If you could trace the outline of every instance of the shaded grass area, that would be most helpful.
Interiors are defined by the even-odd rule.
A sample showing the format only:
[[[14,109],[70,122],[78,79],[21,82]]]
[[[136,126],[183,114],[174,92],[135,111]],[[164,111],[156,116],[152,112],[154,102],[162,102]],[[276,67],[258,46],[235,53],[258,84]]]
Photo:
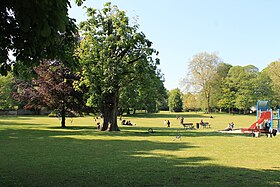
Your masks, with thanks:
[[[214,129],[184,130],[177,125],[169,129],[162,126],[162,120],[158,117],[145,120],[145,115],[140,118],[133,118],[139,125],[128,127],[121,127],[121,132],[100,132],[96,130],[91,118],[83,118],[75,119],[74,123],[65,129],[59,128],[59,123],[56,119],[42,118],[18,118],[0,119],[0,186],[276,186],[280,186],[279,137],[271,138],[254,138],[244,135],[225,134],[219,133]],[[212,120],[214,126],[219,124],[223,120],[218,117]],[[146,130],[152,126],[156,132],[151,134]],[[223,115],[224,121],[231,116]],[[181,135],[180,139],[175,139],[177,135]],[[248,118],[248,124],[252,118]],[[139,121],[144,121],[143,125]]]

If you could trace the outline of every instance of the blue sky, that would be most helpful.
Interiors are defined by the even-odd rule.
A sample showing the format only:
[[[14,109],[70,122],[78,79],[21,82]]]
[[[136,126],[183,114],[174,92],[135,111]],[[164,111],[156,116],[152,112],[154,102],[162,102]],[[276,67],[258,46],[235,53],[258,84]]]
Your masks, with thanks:
[[[188,63],[194,55],[205,51],[209,53],[213,52],[217,52],[219,57],[226,63],[243,66],[251,64],[256,66],[261,70],[274,61],[280,58],[280,15],[279,11],[280,5],[280,1],[276,0],[140,0],[111,0],[112,4],[117,5],[121,10],[125,10],[130,18],[138,17],[139,31],[143,31],[149,40],[153,42],[153,47],[159,51],[159,57],[162,63],[159,67],[164,74],[165,80],[165,87],[169,90],[179,87],[180,80],[186,76]],[[70,17],[76,18],[77,23],[86,19],[85,10],[71,3],[72,7],[69,11]],[[101,0],[86,0],[83,6],[93,7],[100,10],[107,1]]]

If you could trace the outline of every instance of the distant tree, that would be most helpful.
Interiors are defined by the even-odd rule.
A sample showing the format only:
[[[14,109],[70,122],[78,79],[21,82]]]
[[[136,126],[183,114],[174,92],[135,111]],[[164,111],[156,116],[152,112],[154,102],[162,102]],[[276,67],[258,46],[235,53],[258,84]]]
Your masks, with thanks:
[[[229,71],[227,76],[222,83],[222,96],[218,103],[222,107],[230,109],[235,108],[242,110],[246,113],[246,110],[255,105],[258,100],[271,98],[272,93],[271,84],[271,80],[265,72],[260,73],[258,69],[252,65],[242,67],[240,66],[233,66]]]
[[[214,53],[209,53],[203,52],[193,56],[193,57],[191,61],[189,62],[188,69],[189,74],[188,75],[184,80],[185,80],[186,87],[189,87],[189,90],[202,93],[206,103],[206,108],[207,112],[210,112],[210,103],[211,95],[213,90],[213,86],[212,82],[214,81],[215,76],[217,73],[217,69],[218,65],[223,61]]]
[[[133,81],[133,83],[129,83],[127,86],[120,89],[120,94],[119,107],[121,111],[125,111],[129,113],[129,111],[132,107],[135,113],[135,110],[145,110],[150,113],[153,112],[157,112],[159,108],[157,107],[163,103],[165,99],[167,94],[162,81],[161,78],[162,75],[159,73],[156,74],[153,72],[150,73],[145,76],[140,76],[139,75],[138,80]]]
[[[118,108],[119,113],[121,114],[125,113],[130,114],[130,109],[133,109],[134,111],[137,109],[144,109],[144,106],[141,102],[142,99],[140,98],[139,87],[137,84],[132,84],[132,85],[125,87],[124,86],[120,92]]]
[[[168,103],[168,92],[164,85],[162,81],[158,84],[158,94],[157,101],[158,109],[161,110],[169,110]]]
[[[16,109],[18,104],[13,98],[12,96],[14,83],[14,79],[11,73],[10,73],[6,76],[1,76],[0,74],[0,109]]]
[[[267,68],[264,71],[264,73],[270,78],[272,87],[273,97],[274,98],[271,98],[273,105],[278,105],[279,107],[280,99],[280,91],[279,93],[280,87],[280,73],[279,75],[280,69],[280,60],[273,62],[269,64]],[[264,89],[266,89],[265,87]]]
[[[169,93],[169,97],[168,101],[169,109],[171,112],[182,112],[183,107],[182,94],[180,90],[180,89],[176,88],[178,89],[171,90]]]
[[[254,94],[256,95],[257,100],[270,100],[273,106],[274,103],[276,107],[277,99],[277,94],[273,89],[273,83],[272,78],[271,80],[268,70],[267,72],[267,68],[265,68],[265,69],[258,73],[258,76],[256,82],[256,89]],[[280,101],[279,99],[278,101]]]
[[[183,95],[183,109],[186,111],[191,110],[195,110],[199,108],[200,107],[198,102],[197,99],[198,96],[195,94],[189,92]]]
[[[59,59],[60,55],[63,55],[61,48],[60,50],[62,39],[74,37],[77,30],[73,19],[69,18],[68,13],[68,7],[70,7],[70,1],[66,0],[54,1],[56,0],[43,1],[31,0],[27,1],[13,0],[2,0],[0,4],[0,75],[6,75],[7,71],[11,70],[11,65],[16,66],[13,70],[16,71],[22,68],[35,67],[33,66],[38,65],[41,59],[50,58],[54,58]],[[77,4],[81,5],[82,0],[76,0]],[[11,59],[9,53],[14,56],[15,60]],[[71,46],[71,43],[67,44]]]
[[[154,60],[151,56],[157,52],[151,47],[152,43],[146,37],[143,32],[137,32],[138,28],[138,25],[129,26],[129,20],[124,11],[120,11],[117,6],[113,6],[109,3],[106,3],[104,8],[100,11],[91,8],[87,8],[88,20],[81,23],[82,40],[78,52],[82,69],[82,76],[83,78],[81,84],[87,86],[89,89],[88,98],[88,104],[99,109],[104,118],[101,130],[119,131],[117,123],[117,112],[119,105],[119,99],[122,89],[130,85],[135,81],[152,73],[156,73],[157,66],[159,63],[159,59]]]
[[[229,71],[232,66],[233,65],[228,64],[221,62],[223,63],[219,63],[217,67],[217,72],[214,76],[213,80],[211,84],[212,84],[212,96],[210,102],[211,109],[212,108],[220,108],[220,111],[222,107],[219,105],[219,101],[223,96],[222,89],[223,83],[227,76]]]
[[[71,72],[70,68],[65,67],[61,62],[57,61],[45,61],[38,66],[39,67],[34,68],[37,75],[36,79],[34,78],[31,82],[22,80],[17,81],[17,93],[13,94],[15,98],[20,101],[25,101],[26,105],[25,106],[26,109],[40,109],[46,107],[53,110],[57,110],[61,117],[61,126],[65,128],[65,121],[66,113],[73,111],[80,113],[87,110],[85,99],[83,97],[83,93],[80,89],[79,91],[75,90],[73,86],[74,82],[79,80],[81,78],[75,74]]]
[[[164,105],[164,102],[166,102],[167,95],[166,90],[163,84],[163,82],[161,78],[162,75],[158,73],[156,74],[150,74],[149,83],[147,84],[144,83],[143,88],[145,88],[142,93],[146,92],[145,93],[146,97],[144,99],[145,107],[146,111],[150,113],[154,112],[158,112],[160,106]]]
[[[229,82],[225,81],[223,81],[222,88],[222,95],[218,102],[218,106],[222,109],[227,109],[230,114],[231,112],[235,106],[236,92]]]
[[[259,72],[258,68],[252,65],[248,65],[248,66],[243,67],[243,70],[239,76],[240,81],[238,84],[238,90],[236,98],[235,106],[240,110],[243,110],[245,114],[246,112],[246,110],[255,105],[258,99],[256,93],[258,89],[258,85],[259,87],[257,80],[258,80]]]
[[[239,89],[239,85],[242,80],[242,78],[240,77],[243,73],[243,68],[240,66],[233,66],[229,71],[227,76],[224,81],[220,82],[222,83],[222,98],[220,98],[219,103],[218,101],[220,107],[223,108],[227,108],[230,113],[232,109],[235,108],[236,99],[237,97],[237,93]]]

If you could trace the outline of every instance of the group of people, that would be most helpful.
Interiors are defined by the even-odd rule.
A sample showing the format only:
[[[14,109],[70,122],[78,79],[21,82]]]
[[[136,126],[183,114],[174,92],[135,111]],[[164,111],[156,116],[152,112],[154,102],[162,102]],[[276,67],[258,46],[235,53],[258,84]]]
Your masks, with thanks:
[[[227,128],[225,128],[225,131],[232,131],[234,128],[234,123],[232,122],[230,123],[229,123]]]
[[[132,126],[137,124],[132,124],[130,120],[125,121],[127,120],[122,120],[122,125]]]

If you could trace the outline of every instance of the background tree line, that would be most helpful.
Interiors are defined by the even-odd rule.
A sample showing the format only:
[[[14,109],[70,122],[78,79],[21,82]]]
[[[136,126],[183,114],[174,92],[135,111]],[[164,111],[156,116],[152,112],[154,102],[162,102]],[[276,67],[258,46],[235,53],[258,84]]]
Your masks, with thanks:
[[[169,97],[169,103],[178,101],[178,106],[182,105],[179,102],[183,102],[181,109],[187,111],[201,110],[207,112],[217,111],[247,113],[253,105],[254,107],[258,100],[270,100],[272,107],[277,108],[280,101],[279,84],[280,86],[280,61],[276,61],[269,64],[266,68],[261,71],[253,65],[241,66],[233,66],[224,62],[218,57],[216,53],[208,53],[204,52],[196,55],[193,58],[189,63],[188,68],[188,73],[182,82],[184,92],[179,94],[181,94],[181,101],[176,100],[172,94],[179,91],[176,89],[171,91]],[[173,110],[171,106],[171,111]]]

